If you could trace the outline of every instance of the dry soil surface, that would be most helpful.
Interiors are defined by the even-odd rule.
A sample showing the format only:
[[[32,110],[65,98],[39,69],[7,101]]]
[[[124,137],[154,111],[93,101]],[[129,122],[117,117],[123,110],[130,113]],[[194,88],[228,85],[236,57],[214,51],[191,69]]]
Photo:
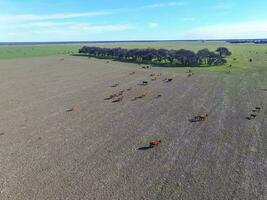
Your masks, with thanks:
[[[6,200],[81,199],[111,200],[116,199],[243,199],[267,199],[267,138],[266,134],[267,124],[267,91],[261,90],[267,88],[266,76],[267,70],[226,75],[221,72],[197,72],[190,77],[183,71],[160,69],[142,69],[137,65],[110,61],[67,56],[52,56],[48,57],[0,61],[0,199]],[[104,99],[113,93],[130,87],[133,89],[124,93],[123,102],[115,103]],[[197,114],[209,114],[207,121],[192,123],[188,121]],[[146,149],[149,141],[160,138],[162,143],[154,148]],[[246,120],[256,106],[261,106],[261,110],[253,120]],[[156,81],[151,81],[150,73],[162,73]],[[146,93],[145,98],[132,101],[134,97]],[[162,81],[166,78],[173,78],[172,82],[166,83]],[[143,81],[148,81],[148,85],[144,86],[137,85]],[[117,82],[121,84],[117,88],[110,87]],[[133,70],[137,73],[129,75]]]

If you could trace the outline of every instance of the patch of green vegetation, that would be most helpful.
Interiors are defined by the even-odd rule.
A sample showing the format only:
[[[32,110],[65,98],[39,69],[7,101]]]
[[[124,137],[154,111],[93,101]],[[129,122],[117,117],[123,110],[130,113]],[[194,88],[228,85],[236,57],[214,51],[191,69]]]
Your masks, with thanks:
[[[215,51],[219,47],[226,47],[232,52],[231,56],[227,58],[227,64],[222,66],[205,67],[198,70],[218,71],[231,71],[231,74],[225,74],[230,76],[234,73],[238,73],[245,69],[247,70],[262,69],[267,67],[267,45],[261,44],[247,43],[233,44],[221,41],[217,41],[213,42],[212,41],[204,42],[198,41],[200,42],[143,42],[113,43],[90,43],[85,45],[87,46],[106,47],[111,48],[118,47],[131,49],[134,48],[153,48],[178,49],[185,49],[190,50],[196,52],[201,49],[207,48],[211,51]],[[28,57],[46,56],[53,55],[76,53],[84,44],[67,45],[52,45],[18,46],[0,46],[0,59],[10,59]],[[193,68],[195,71],[199,68]],[[248,61],[252,58],[252,62]]]
[[[218,41],[212,42],[213,41],[204,42],[198,41],[200,42],[147,42],[139,43],[135,42],[131,43],[112,43],[90,44],[86,44],[86,46],[106,47],[111,48],[119,47],[124,48],[155,48],[178,49],[185,49],[190,50],[196,52],[199,50],[206,48],[211,51],[215,51],[219,47],[226,47],[232,52],[231,56],[227,58],[227,64],[223,66],[215,66],[201,69],[206,69],[210,71],[219,71],[223,70],[228,71],[250,69],[257,67],[267,67],[267,45],[261,44],[247,43],[233,44],[222,41]],[[250,58],[254,61],[249,62]]]
[[[11,46],[0,46],[0,59],[11,59],[29,57],[47,56],[54,55],[61,55],[66,54],[77,53],[79,48],[82,46],[80,45],[43,45],[23,46],[13,46],[9,45]]]

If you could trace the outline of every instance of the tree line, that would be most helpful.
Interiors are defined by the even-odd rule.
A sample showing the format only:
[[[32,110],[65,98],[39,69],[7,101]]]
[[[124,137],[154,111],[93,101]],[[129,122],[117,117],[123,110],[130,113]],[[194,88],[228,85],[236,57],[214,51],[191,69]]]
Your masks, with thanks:
[[[247,43],[262,44],[267,44],[267,39],[246,39],[248,40],[244,39],[239,39],[241,40],[227,40],[226,42],[232,43],[236,44],[234,43]]]
[[[142,49],[136,49],[114,48],[108,48],[92,47],[84,46],[79,50],[79,54],[80,54],[92,57],[103,58],[107,58],[122,61],[141,63],[158,64],[165,65],[184,66],[188,67],[201,66],[207,66],[222,65],[226,63],[225,57],[231,55],[231,52],[227,48],[223,47],[218,48],[215,52],[212,52],[207,49],[200,50],[196,53],[192,51],[183,49],[178,50],[156,49],[152,48]]]

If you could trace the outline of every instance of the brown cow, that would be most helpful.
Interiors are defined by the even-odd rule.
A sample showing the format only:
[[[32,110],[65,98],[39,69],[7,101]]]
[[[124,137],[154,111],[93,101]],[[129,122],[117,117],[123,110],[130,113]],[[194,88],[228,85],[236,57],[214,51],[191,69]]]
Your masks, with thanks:
[[[113,100],[113,103],[117,102],[121,102],[122,101],[124,97],[121,95],[122,96],[118,96],[117,98]]]
[[[149,144],[149,145],[151,148],[160,144],[161,142],[161,140],[152,140],[154,141],[150,141]]]
[[[196,116],[193,118],[197,121],[203,121],[207,120],[208,116],[208,114],[204,114]]]

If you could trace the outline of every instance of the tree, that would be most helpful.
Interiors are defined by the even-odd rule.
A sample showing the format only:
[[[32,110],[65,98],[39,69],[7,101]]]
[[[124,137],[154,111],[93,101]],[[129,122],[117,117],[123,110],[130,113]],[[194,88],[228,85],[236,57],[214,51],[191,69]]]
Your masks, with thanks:
[[[216,52],[218,52],[221,57],[224,57],[232,55],[232,53],[225,47],[220,47],[218,48],[217,48]]]
[[[183,49],[178,50],[156,49],[152,48],[142,49],[135,49],[113,48],[107,48],[91,47],[83,46],[79,51],[79,53],[94,57],[99,57],[110,58],[122,61],[129,61],[141,63],[142,62],[148,63],[163,64],[169,63],[174,64],[178,64],[182,66],[198,66],[204,63],[206,65],[221,65],[227,62],[221,55],[230,55],[229,51],[225,48],[218,48],[217,50],[218,54],[211,52],[207,49],[202,49],[196,53],[192,51]]]
[[[205,49],[199,50],[197,53],[199,64],[202,64],[207,65],[208,63],[209,56],[210,56],[212,52],[210,52],[206,47]]]

